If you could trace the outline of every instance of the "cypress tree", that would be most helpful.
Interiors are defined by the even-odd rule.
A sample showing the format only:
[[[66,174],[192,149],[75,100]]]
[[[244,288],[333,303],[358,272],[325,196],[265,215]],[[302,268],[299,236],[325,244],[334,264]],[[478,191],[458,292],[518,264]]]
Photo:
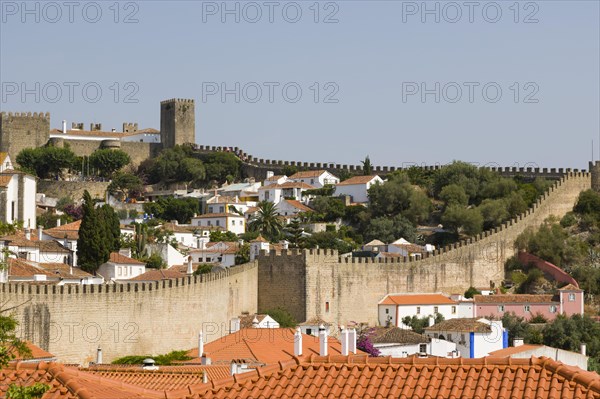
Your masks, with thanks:
[[[103,232],[104,234],[103,239],[108,247],[110,252],[114,252],[120,250],[120,238],[121,234],[119,217],[111,206],[105,203],[101,208],[97,210],[100,216],[100,221],[103,225]]]
[[[95,274],[100,265],[108,261],[110,254],[110,249],[106,237],[106,224],[102,219],[99,211],[95,209],[93,200],[87,189],[82,197],[84,202],[82,206],[83,214],[82,222],[79,231],[79,237],[77,243],[77,249],[78,265],[84,270],[90,273]]]

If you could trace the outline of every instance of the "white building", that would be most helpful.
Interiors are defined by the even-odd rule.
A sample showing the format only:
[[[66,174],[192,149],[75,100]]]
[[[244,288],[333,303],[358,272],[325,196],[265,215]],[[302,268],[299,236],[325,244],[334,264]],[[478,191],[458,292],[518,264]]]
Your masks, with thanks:
[[[581,349],[579,353],[542,345],[538,345],[524,344],[523,339],[514,339],[514,346],[491,352],[489,357],[497,357],[519,359],[528,359],[532,357],[546,357],[563,363],[566,365],[578,367],[583,370],[588,370],[588,362],[589,358],[586,354],[586,344],[581,344]]]
[[[260,253],[261,250],[268,251],[266,252],[270,251],[270,243],[260,235],[255,239],[251,241],[250,242],[250,260],[252,261],[256,259]]]
[[[370,336],[373,346],[379,350],[381,356],[406,357],[413,355],[423,356],[452,357],[457,355],[456,347],[455,343],[439,339],[433,340],[429,337],[425,335],[419,334],[411,330],[397,327],[378,327],[373,330]]]
[[[241,200],[239,196],[235,195],[236,196],[222,195],[218,194],[206,200],[206,213],[235,213],[242,214],[246,212],[249,208],[256,206],[256,201],[245,201]],[[256,193],[256,197],[258,197],[258,193]]]
[[[288,181],[288,177],[285,175],[274,175],[273,172],[269,171],[268,173],[267,171],[267,177],[263,182],[263,186],[267,186],[275,184],[282,184]]]
[[[146,249],[149,255],[158,254],[164,261],[168,267],[185,264],[187,260],[187,257],[169,244],[161,243],[146,244]]]
[[[289,181],[281,184],[273,184],[261,187],[258,191],[259,193],[259,201],[266,201],[276,203],[280,202],[283,199],[291,199],[299,201],[302,201],[302,192],[316,188],[303,182]]]
[[[74,222],[52,228],[51,229],[43,230],[39,227],[37,233],[42,235],[43,240],[54,240],[70,250],[72,254],[72,262],[74,266],[78,266],[77,259],[77,241],[79,237],[79,229],[81,225],[81,220],[79,220]]]
[[[315,188],[321,188],[326,185],[337,185],[340,181],[340,179],[327,171],[323,170],[314,170],[310,171],[301,171],[296,173],[289,177],[289,180],[292,180],[302,182],[314,187]]]
[[[336,184],[334,195],[339,196],[345,195],[350,196],[353,203],[369,203],[368,191],[371,186],[375,184],[383,184],[383,180],[379,176],[375,175],[376,176],[355,176]]]
[[[131,279],[145,273],[146,267],[144,263],[135,259],[129,257],[116,252],[111,253],[108,261],[100,266],[97,273],[104,277],[105,280],[110,281]]]
[[[0,153],[0,221],[7,223],[14,223],[18,221],[22,221],[24,227],[35,228],[37,223],[36,204],[36,199],[37,187],[36,178],[23,172],[12,169],[13,165],[7,153]]]
[[[58,286],[71,284],[80,285],[102,284],[104,280],[101,276],[94,276],[78,268],[62,263],[40,263],[28,260],[9,257],[7,260],[7,268],[0,271],[0,282],[39,282],[58,285]]]
[[[62,245],[58,242],[53,240],[39,240],[37,236],[26,229],[25,236],[15,235],[1,237],[0,240],[4,242],[5,247],[19,258],[40,263],[63,263],[72,265],[72,251]]]
[[[458,317],[458,302],[455,301],[442,294],[390,294],[385,296],[378,304],[378,318],[380,326],[385,326],[390,325],[405,328],[410,328],[401,322],[404,317],[409,317],[416,316],[420,318],[427,317],[435,317],[436,314],[441,314],[446,319],[450,319]]]
[[[230,333],[235,333],[241,329],[252,328],[280,328],[280,324],[270,316],[266,314],[243,314],[242,316],[235,318],[231,319],[230,324]]]
[[[197,240],[198,237],[195,231],[196,227],[189,225],[180,225],[175,221],[170,223],[165,223],[161,226],[163,230],[168,231],[172,233],[174,239],[180,244],[187,247],[197,248],[198,241]]]
[[[281,199],[275,206],[276,210],[280,216],[295,216],[299,213],[304,212],[311,212],[314,210],[299,201],[295,200],[285,199]]]
[[[225,212],[223,213],[211,213],[193,217],[191,221],[192,226],[207,227],[220,227],[227,231],[233,232],[235,234],[243,234],[246,230],[246,219],[244,216],[233,213]]]
[[[238,242],[220,242],[214,243],[208,242],[205,248],[190,250],[188,253],[194,263],[215,263],[225,267],[229,267],[235,265],[235,257],[240,248]]]
[[[508,347],[508,331],[504,329],[501,321],[491,321],[486,319],[462,318],[454,318],[456,319],[445,320],[432,326],[425,328],[425,333],[429,338],[444,340],[456,343],[457,349],[463,358],[476,358],[488,356],[492,352]]]
[[[403,238],[401,238],[387,245],[387,251],[402,257],[410,257],[414,259],[421,259],[424,253],[427,252],[425,247],[415,244],[413,244]]]

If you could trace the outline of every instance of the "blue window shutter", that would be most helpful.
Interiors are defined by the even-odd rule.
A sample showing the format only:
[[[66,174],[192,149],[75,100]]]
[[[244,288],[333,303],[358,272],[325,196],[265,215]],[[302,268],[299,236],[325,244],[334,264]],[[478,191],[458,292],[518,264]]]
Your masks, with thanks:
[[[507,348],[509,346],[508,343],[508,332],[509,331],[505,330],[503,332],[503,348]]]
[[[474,332],[470,332],[470,338],[469,336],[470,342],[470,353],[469,357],[472,358],[476,357],[475,356],[474,352],[475,346],[475,336]]]

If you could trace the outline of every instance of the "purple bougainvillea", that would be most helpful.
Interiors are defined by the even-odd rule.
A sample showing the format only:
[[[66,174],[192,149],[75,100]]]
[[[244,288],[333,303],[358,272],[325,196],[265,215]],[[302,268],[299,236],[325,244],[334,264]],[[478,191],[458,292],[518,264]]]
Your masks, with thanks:
[[[375,347],[373,345],[370,338],[372,332],[370,330],[366,330],[361,333],[357,339],[357,348],[367,353],[372,357],[376,357],[380,356],[380,351]]]

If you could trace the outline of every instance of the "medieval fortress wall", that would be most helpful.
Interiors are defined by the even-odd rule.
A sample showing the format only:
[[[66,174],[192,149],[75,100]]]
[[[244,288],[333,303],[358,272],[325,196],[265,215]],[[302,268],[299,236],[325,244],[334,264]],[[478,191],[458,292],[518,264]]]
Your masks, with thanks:
[[[258,280],[256,263],[249,263],[219,273],[188,277],[173,280],[149,283],[116,284],[104,286],[64,286],[17,284],[0,284],[0,301],[6,309],[16,306],[13,311],[20,324],[20,336],[53,353],[63,362],[84,363],[95,360],[97,348],[102,348],[105,362],[109,362],[117,357],[129,354],[148,355],[167,353],[173,350],[186,350],[197,346],[199,330],[203,329],[207,343],[228,333],[229,320],[245,311],[256,312]]]
[[[315,317],[341,324],[353,321],[377,324],[377,304],[387,293],[433,292],[462,293],[470,286],[489,287],[491,282],[498,287],[504,278],[504,262],[515,253],[514,240],[528,227],[536,228],[550,215],[561,217],[572,209],[580,192],[591,187],[591,174],[586,172],[568,173],[557,182],[525,213],[492,231],[487,231],[475,237],[435,251],[433,255],[418,261],[383,259],[340,258],[335,250],[285,251],[278,253],[262,254],[259,258],[259,288],[258,307],[263,310],[279,306],[287,308],[297,320],[308,320]]]

